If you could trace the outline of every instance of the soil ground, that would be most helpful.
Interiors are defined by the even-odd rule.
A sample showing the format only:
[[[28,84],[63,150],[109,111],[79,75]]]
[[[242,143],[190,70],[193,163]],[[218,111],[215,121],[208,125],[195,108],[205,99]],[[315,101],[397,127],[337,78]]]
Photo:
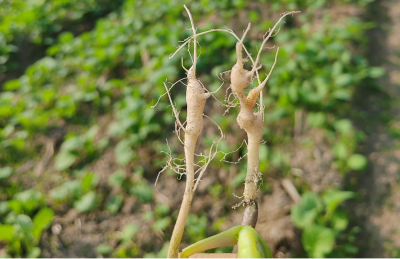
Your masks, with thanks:
[[[369,168],[363,176],[353,176],[354,179],[348,179],[348,184],[353,186],[360,196],[358,200],[354,201],[356,221],[360,222],[361,231],[359,242],[362,248],[360,256],[365,257],[400,257],[400,188],[399,184],[400,170],[400,149],[397,131],[400,118],[400,31],[400,1],[385,0],[377,1],[370,6],[366,17],[375,21],[376,27],[369,31],[369,51],[368,55],[371,65],[385,67],[386,75],[379,80],[380,90],[367,92],[360,87],[356,96],[354,104],[355,116],[359,129],[366,133],[364,153],[369,159]],[[357,183],[353,180],[358,178]]]

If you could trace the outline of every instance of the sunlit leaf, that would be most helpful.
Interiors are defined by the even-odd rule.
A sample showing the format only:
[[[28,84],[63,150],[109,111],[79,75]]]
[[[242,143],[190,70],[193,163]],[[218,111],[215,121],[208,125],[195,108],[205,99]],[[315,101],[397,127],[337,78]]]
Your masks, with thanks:
[[[139,226],[138,226],[134,224],[127,224],[122,231],[122,236],[119,238],[124,242],[129,242],[139,230],[140,229]]]
[[[136,184],[130,189],[130,193],[134,195],[140,199],[145,203],[150,202],[153,200],[153,188],[146,183],[142,182],[140,182]]]
[[[113,186],[118,187],[122,186],[122,184],[126,177],[126,174],[124,170],[118,170],[111,174],[108,179],[108,183]]]
[[[52,221],[55,215],[53,210],[49,208],[42,208],[33,218],[33,228],[32,233],[36,241],[37,242],[38,242],[42,233],[42,231],[46,229]]]
[[[304,228],[312,224],[315,220],[318,215],[323,209],[323,205],[321,200],[317,194],[309,192],[302,195],[300,203],[294,205],[291,209],[291,214],[292,220],[295,225],[300,228]]]
[[[74,207],[79,211],[83,213],[90,212],[97,208],[99,204],[100,200],[98,196],[94,191],[90,191],[79,200],[74,203]]]
[[[15,231],[13,226],[9,225],[0,225],[0,240],[9,241],[13,238],[14,234]]]
[[[333,230],[322,226],[316,225],[309,225],[304,231],[302,238],[302,243],[309,256],[315,258],[322,258],[324,257],[333,250],[335,240],[335,236]]]
[[[68,152],[62,152],[58,153],[55,159],[55,166],[56,170],[61,171],[62,171],[68,168],[74,164],[77,158],[76,156]]]
[[[13,169],[10,167],[2,167],[4,168],[0,168],[0,181],[7,178],[11,176],[13,172]]]
[[[354,192],[346,191],[333,190],[329,190],[325,192],[323,196],[323,200],[326,206],[327,206],[327,210],[328,214],[332,214],[339,205],[346,200],[354,197]]]
[[[163,231],[169,227],[171,223],[171,218],[169,217],[165,217],[160,219],[159,219],[155,221],[153,228],[155,230],[159,230]]]
[[[96,251],[100,254],[102,255],[106,255],[112,253],[114,249],[110,246],[105,244],[100,244],[100,245],[96,247]]]
[[[366,157],[360,154],[354,154],[350,156],[347,162],[349,167],[353,170],[363,170],[366,166],[368,162]]]

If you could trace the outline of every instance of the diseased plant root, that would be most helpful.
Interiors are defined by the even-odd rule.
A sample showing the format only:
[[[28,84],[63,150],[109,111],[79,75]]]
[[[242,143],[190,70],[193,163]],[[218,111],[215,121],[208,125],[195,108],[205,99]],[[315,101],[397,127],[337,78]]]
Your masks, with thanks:
[[[175,83],[170,88],[164,83],[168,97],[176,120],[175,131],[179,139],[184,146],[185,160],[185,166],[176,163],[177,159],[172,158],[171,151],[167,154],[169,158],[167,164],[160,173],[169,168],[174,170],[181,175],[186,174],[186,185],[182,203],[172,235],[168,252],[168,258],[178,258],[178,250],[195,191],[210,161],[219,153],[225,154],[221,160],[225,162],[226,153],[218,152],[218,143],[224,136],[221,128],[217,125],[221,133],[221,138],[210,147],[208,155],[199,155],[204,158],[196,164],[195,159],[195,149],[198,138],[204,127],[203,116],[209,117],[203,114],[206,101],[213,93],[208,91],[196,77],[197,51],[197,37],[210,32],[219,31],[231,34],[238,40],[236,47],[237,61],[230,72],[232,93],[239,100],[240,110],[237,120],[239,126],[247,132],[248,139],[247,146],[247,155],[248,161],[244,195],[241,204],[245,206],[245,210],[242,224],[255,226],[258,216],[257,192],[259,180],[263,180],[259,171],[259,147],[263,133],[263,118],[262,91],[276,63],[279,47],[276,53],[275,61],[265,80],[261,82],[258,71],[262,66],[258,66],[261,52],[266,42],[272,35],[280,21],[286,16],[297,12],[284,13],[274,27],[267,32],[255,61],[253,59],[243,44],[243,40],[250,28],[250,23],[240,40],[233,31],[228,29],[215,29],[197,34],[189,8],[184,5],[190,19],[193,35],[185,40],[181,46],[169,57],[171,58],[187,44],[190,55],[190,43],[193,42],[193,64],[188,70],[181,64],[187,75],[186,95],[187,109],[186,123],[180,123],[179,114],[173,103],[170,92]],[[252,70],[248,71],[243,68],[244,60],[242,56],[243,49],[253,64]],[[252,89],[246,97],[244,92],[256,75],[258,86]],[[232,102],[229,95],[227,99],[227,111],[237,105]],[[260,97],[260,108],[259,112],[254,112],[259,95]],[[180,138],[180,130],[184,130],[184,140]],[[194,178],[198,174],[197,180]]]
[[[204,124],[203,119],[203,114],[206,101],[211,95],[212,93],[206,91],[202,84],[196,77],[197,50],[196,31],[190,11],[184,6],[189,16],[191,22],[193,33],[193,44],[194,48],[193,63],[191,67],[187,72],[187,79],[188,81],[186,91],[187,113],[186,126],[184,130],[184,147],[186,170],[186,185],[182,203],[178,216],[177,221],[172,234],[170,245],[168,252],[168,258],[173,258],[178,257],[179,247],[183,234],[184,229],[192,202],[195,189],[203,173],[209,162],[205,163],[199,174],[199,178],[195,184],[195,163],[194,159],[196,143],[199,135],[203,129]],[[210,149],[210,157],[212,156]]]
[[[239,99],[240,107],[240,111],[237,118],[237,122],[241,128],[245,130],[248,138],[247,153],[248,162],[247,167],[247,173],[245,181],[244,200],[242,204],[246,207],[243,218],[242,224],[247,224],[255,227],[258,213],[257,200],[258,182],[262,179],[259,170],[259,146],[262,139],[263,131],[263,109],[262,102],[260,102],[260,110],[257,112],[254,111],[257,101],[271,74],[276,63],[279,49],[277,49],[274,62],[266,78],[260,84],[256,87],[252,89],[246,97],[244,90],[250,85],[255,73],[262,67],[258,65],[260,59],[260,55],[266,42],[271,36],[279,22],[286,16],[298,12],[289,12],[283,14],[274,27],[267,32],[251,71],[249,71],[243,68],[244,62],[242,55],[243,45],[243,40],[246,34],[247,30],[240,41],[236,45],[237,62],[233,67],[231,71],[231,88],[234,95]]]

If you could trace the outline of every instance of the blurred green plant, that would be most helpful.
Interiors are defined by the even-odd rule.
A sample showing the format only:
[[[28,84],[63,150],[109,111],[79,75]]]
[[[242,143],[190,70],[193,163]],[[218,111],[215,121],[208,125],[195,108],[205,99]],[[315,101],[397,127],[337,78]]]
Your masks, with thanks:
[[[104,16],[104,14],[120,6],[123,1],[121,0],[114,1],[106,0],[94,1],[96,0],[71,1],[55,0],[50,1],[20,0],[2,0],[0,14],[1,19],[0,26],[0,76],[10,76],[20,69],[24,68],[26,60],[30,58],[34,60],[41,57],[34,52],[43,53],[43,48],[55,43],[58,34],[64,30],[70,30],[79,33],[90,28],[92,20]],[[17,54],[25,51],[26,56],[22,57]]]
[[[327,257],[343,257],[354,256],[358,251],[356,247],[350,241],[341,246],[335,243],[342,232],[346,230],[349,222],[346,214],[337,207],[346,200],[354,197],[355,193],[347,191],[327,190],[320,198],[317,194],[310,192],[304,193],[299,204],[294,205],[291,209],[292,222],[297,227],[303,230],[302,237],[302,243],[308,257],[320,258]]]
[[[46,230],[50,225],[54,217],[54,213],[52,209],[45,206],[44,195],[40,192],[34,189],[30,189],[16,194],[9,193],[6,200],[0,202],[0,241],[4,242],[5,244],[6,257],[20,257],[24,256],[32,258],[37,258],[41,256],[41,250],[38,246],[42,232]],[[6,168],[2,168],[3,176],[0,181],[0,186],[6,188],[8,187],[9,183],[3,182],[10,176],[12,171]]]
[[[374,25],[355,17],[344,16],[337,20],[331,11],[337,5],[350,5],[362,10],[371,0],[333,0],[212,1],[204,0],[194,3],[178,1],[91,0],[73,1],[0,0],[0,80],[7,80],[0,88],[0,171],[0,227],[5,227],[0,233],[13,233],[14,239],[7,241],[7,254],[14,256],[38,256],[37,241],[33,234],[25,237],[22,228],[14,227],[18,215],[27,215],[18,217],[34,230],[36,216],[46,204],[44,195],[19,181],[18,168],[27,163],[40,160],[42,143],[37,140],[44,136],[55,138],[54,156],[46,170],[67,180],[51,186],[49,207],[56,208],[59,204],[86,213],[97,210],[107,210],[112,216],[120,211],[126,197],[132,195],[141,203],[152,203],[153,211],[135,211],[151,228],[154,233],[161,231],[168,237],[176,208],[156,205],[153,187],[145,179],[153,179],[164,158],[153,154],[150,161],[140,159],[140,153],[147,152],[151,154],[168,149],[164,142],[167,133],[173,130],[173,117],[166,111],[168,103],[162,100],[154,109],[150,108],[165,91],[162,83],[165,79],[176,80],[182,77],[179,58],[170,61],[167,56],[175,51],[178,40],[190,35],[182,18],[182,4],[189,4],[195,20],[204,19],[202,30],[223,26],[240,12],[252,22],[254,35],[271,27],[270,21],[258,22],[265,9],[277,14],[283,11],[299,9],[303,14],[288,21],[284,29],[270,43],[281,46],[279,58],[264,98],[266,109],[265,119],[268,126],[264,133],[267,144],[260,147],[261,172],[287,172],[290,168],[290,154],[281,146],[293,144],[293,129],[304,122],[296,119],[295,113],[300,111],[305,115],[304,132],[314,129],[322,130],[340,172],[345,174],[352,170],[364,170],[368,160],[359,153],[359,143],[363,138],[348,118],[348,104],[352,99],[357,85],[364,84],[384,74],[381,68],[369,66],[363,52],[367,37],[365,31]],[[220,84],[213,76],[226,70],[234,63],[234,39],[216,32],[199,39],[202,49],[202,55],[197,67],[199,76],[213,90]],[[346,230],[334,230],[334,224],[347,221],[333,220],[336,210],[323,222],[319,219],[328,213],[328,205],[319,197],[321,204],[316,215],[311,224],[300,228],[320,235],[330,242],[320,244],[311,238],[304,247],[309,254],[329,256],[338,249],[326,253]],[[161,243],[153,246],[137,247],[121,240],[121,245],[111,248],[105,244],[96,250],[103,256],[123,257],[146,256],[161,257],[168,244]],[[188,233],[185,242],[192,243],[222,229],[215,224],[213,229],[204,215],[190,215],[188,222]],[[125,170],[115,171],[101,188],[96,173],[86,169],[111,150],[115,158],[115,163]],[[245,166],[240,164],[232,182],[212,184],[208,189],[213,197],[223,194],[229,199],[236,188],[240,188],[244,182]],[[22,65],[18,57],[24,55],[23,42],[31,42],[40,49],[28,63],[28,67],[16,80],[14,71]],[[230,114],[212,117],[228,133],[236,116],[233,108]],[[183,96],[178,89],[173,95],[184,117]],[[215,161],[214,166],[229,172],[232,165]],[[230,146],[221,142],[220,149],[226,152],[234,151],[239,145]],[[254,36],[245,43],[255,50],[259,41]],[[236,158],[233,153],[226,158],[235,161],[246,153],[241,147]],[[264,55],[261,63],[269,64],[272,56]],[[348,251],[347,255],[356,254],[350,241]],[[126,168],[134,168],[133,173],[141,177],[133,178]],[[303,144],[311,148],[314,140],[310,139]],[[217,13],[221,19],[205,19]],[[265,182],[261,189],[266,193],[269,187]],[[171,152],[177,151],[174,143],[170,143]],[[232,28],[239,32],[244,25]],[[355,229],[345,234],[350,238]],[[217,221],[224,219],[227,209]],[[212,137],[205,137],[205,141],[212,141]],[[344,244],[336,246],[344,251]]]

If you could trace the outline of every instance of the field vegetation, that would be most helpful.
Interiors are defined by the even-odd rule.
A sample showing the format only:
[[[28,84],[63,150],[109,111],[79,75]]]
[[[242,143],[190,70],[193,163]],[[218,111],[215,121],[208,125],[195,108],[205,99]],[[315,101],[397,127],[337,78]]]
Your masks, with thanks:
[[[265,78],[277,58],[273,71],[263,89],[259,117],[263,117],[262,142],[258,150],[260,175],[257,231],[268,242],[274,257],[360,257],[367,246],[380,246],[378,256],[395,255],[399,249],[396,242],[374,243],[378,234],[370,233],[354,204],[362,204],[365,198],[359,183],[373,167],[365,147],[371,133],[370,127],[363,128],[371,115],[356,111],[369,96],[382,96],[384,91],[379,81],[385,74],[383,67],[369,61],[369,32],[378,26],[368,14],[376,3],[371,0],[348,1],[344,0],[176,1],[116,0],[0,0],[0,257],[166,257],[188,177],[178,170],[188,159],[179,138],[174,135],[182,125],[174,124],[176,118],[182,122],[194,115],[187,111],[194,101],[187,102],[185,82],[171,83],[186,77],[199,79],[213,95],[202,100],[205,110],[203,130],[193,133],[197,139],[188,146],[206,158],[202,161],[208,166],[196,188],[179,249],[242,223],[244,208],[240,205],[246,182],[248,136],[236,121],[241,112],[227,92],[232,80],[226,72],[238,62],[236,37],[223,32],[213,32],[197,37],[197,51],[200,56],[193,64],[185,48],[170,59],[182,40],[192,36],[193,32],[184,4],[189,8],[199,32],[211,29],[230,29],[240,37],[251,21],[252,27],[242,42],[255,59],[264,35],[286,11],[302,11],[286,17],[266,44],[259,59],[261,79]],[[380,109],[373,114],[389,125],[392,138],[398,138],[397,124]],[[206,151],[218,142],[218,150],[209,161]],[[215,252],[232,252],[232,246],[211,250]],[[191,122],[198,124],[202,117],[200,112]],[[177,170],[162,170],[171,162]],[[174,115],[168,95],[179,114]],[[246,96],[250,90],[245,88],[237,90]],[[243,64],[245,69],[252,70],[250,61]],[[193,43],[189,50],[193,58]],[[367,240],[361,236],[374,237]]]

